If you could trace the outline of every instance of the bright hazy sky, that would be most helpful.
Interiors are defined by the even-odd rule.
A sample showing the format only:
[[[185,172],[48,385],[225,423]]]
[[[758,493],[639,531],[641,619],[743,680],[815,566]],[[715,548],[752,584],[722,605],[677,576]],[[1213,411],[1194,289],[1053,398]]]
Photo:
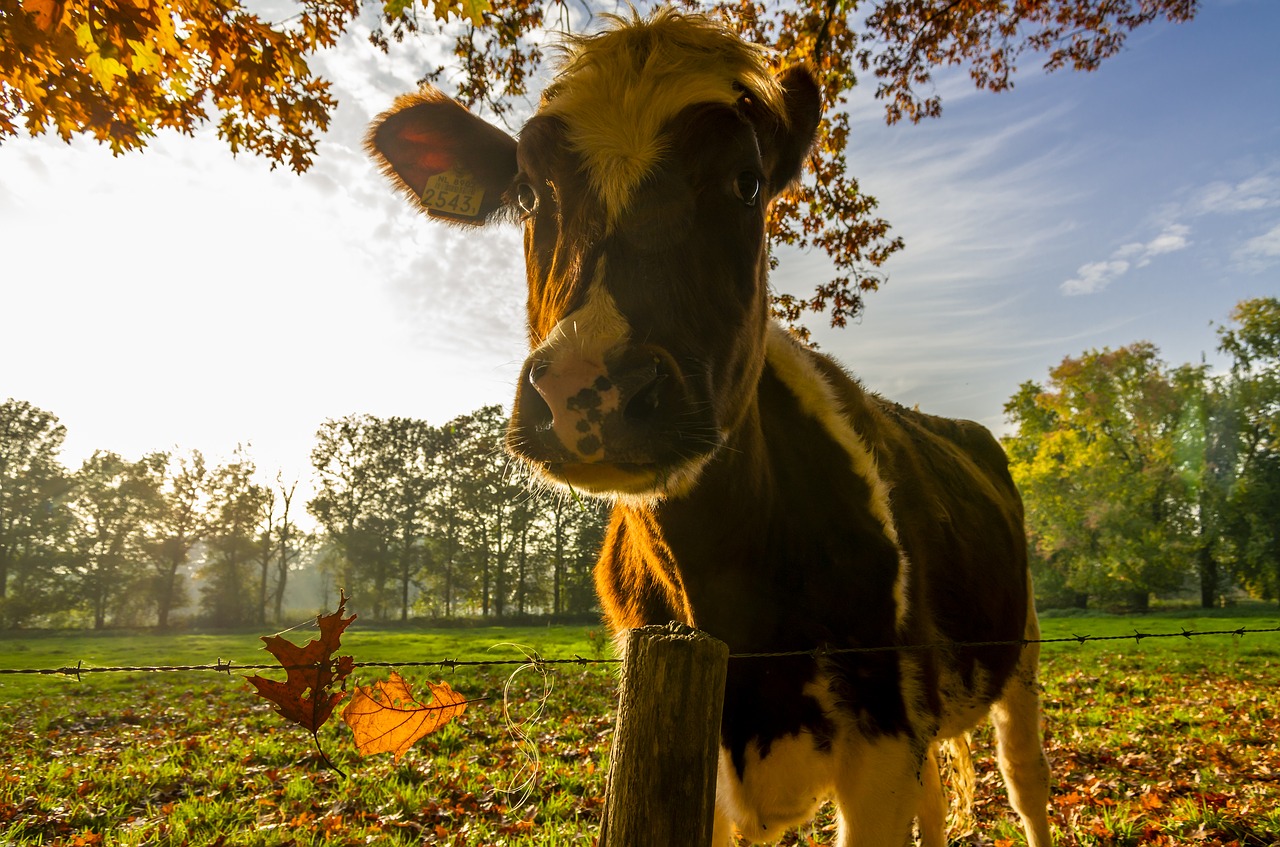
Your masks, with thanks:
[[[515,228],[466,231],[444,227],[414,213],[387,186],[359,149],[364,126],[398,94],[413,89],[430,45],[415,45],[384,56],[366,43],[367,26],[357,25],[343,43],[314,63],[336,86],[341,105],[312,170],[300,177],[251,156],[234,157],[209,131],[193,139],[165,134],[144,151],[116,158],[90,140],[6,139],[0,147],[0,392],[55,413],[69,430],[63,460],[73,468],[97,447],[135,458],[153,449],[196,448],[219,460],[243,442],[267,479],[279,471],[306,479],[313,434],[323,420],[358,412],[418,417],[438,424],[487,403],[509,404],[524,349],[522,268]],[[1065,355],[1147,339],[1172,363],[1216,359],[1213,328],[1241,298],[1280,295],[1280,3],[1275,0],[1205,0],[1199,18],[1184,26],[1158,24],[1140,31],[1095,74],[1043,73],[1027,59],[1012,93],[975,92],[961,73],[942,78],[943,117],[921,125],[885,126],[868,82],[857,96],[850,165],[908,246],[888,264],[888,284],[869,297],[861,323],[815,336],[872,390],[927,411],[975,419],[1003,431],[1002,405],[1025,379],[1040,379]],[[820,255],[786,254],[774,288],[803,295],[828,272]]]

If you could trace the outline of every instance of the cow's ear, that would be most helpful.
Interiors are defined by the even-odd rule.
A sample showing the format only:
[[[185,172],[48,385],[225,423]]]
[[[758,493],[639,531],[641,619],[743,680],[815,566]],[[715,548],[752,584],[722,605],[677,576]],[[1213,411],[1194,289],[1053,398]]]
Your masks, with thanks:
[[[785,120],[779,120],[775,114],[762,115],[757,118],[761,148],[770,188],[774,195],[780,193],[799,178],[805,160],[812,146],[821,117],[821,93],[816,79],[808,66],[798,65],[783,70],[777,77],[783,91],[783,107],[786,113]]]
[[[481,225],[503,211],[504,195],[517,173],[516,142],[510,135],[475,116],[436,88],[425,88],[421,91],[399,97],[391,108],[376,118],[366,137],[366,148],[393,182],[431,216],[457,222]]]

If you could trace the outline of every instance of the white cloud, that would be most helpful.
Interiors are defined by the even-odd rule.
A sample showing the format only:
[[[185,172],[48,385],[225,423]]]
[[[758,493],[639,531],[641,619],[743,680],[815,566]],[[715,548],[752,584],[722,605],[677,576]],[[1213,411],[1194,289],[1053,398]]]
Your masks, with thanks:
[[[1088,263],[1079,267],[1074,277],[1063,282],[1060,286],[1061,293],[1069,296],[1096,293],[1103,290],[1112,282],[1135,267],[1141,268],[1149,265],[1153,257],[1186,249],[1191,243],[1188,238],[1190,227],[1182,224],[1168,224],[1158,235],[1146,242],[1129,242],[1116,249],[1108,260]]]
[[[1254,273],[1260,272],[1280,262],[1280,223],[1277,223],[1264,233],[1248,240],[1233,252],[1233,257],[1236,265],[1243,270]]]
[[[1173,219],[1211,219],[1254,214],[1280,206],[1280,164],[1273,163],[1244,178],[1233,181],[1217,180],[1189,193],[1187,199],[1167,204],[1154,215],[1156,221],[1166,221],[1158,234],[1149,240],[1125,243],[1112,252],[1108,259],[1081,265],[1074,276],[1059,285],[1063,295],[1090,294],[1100,292],[1118,278],[1133,269],[1147,267],[1155,257],[1184,250],[1192,246],[1190,225],[1169,221]],[[1280,257],[1280,227],[1276,227],[1239,245],[1231,254],[1234,266],[1246,272],[1256,273],[1275,264]]]
[[[1225,214],[1256,211],[1280,206],[1280,175],[1275,164],[1262,171],[1235,183],[1216,181],[1203,187],[1188,205],[1188,211],[1194,214]]]
[[[1078,268],[1076,276],[1062,283],[1060,288],[1065,295],[1078,295],[1095,293],[1104,289],[1113,281],[1128,271],[1131,263],[1122,259],[1113,259],[1109,261],[1088,263]]]
[[[1138,267],[1142,267],[1149,263],[1152,257],[1185,249],[1190,243],[1187,238],[1191,227],[1179,224],[1172,224],[1165,227],[1163,231],[1153,239],[1145,244],[1138,262]]]

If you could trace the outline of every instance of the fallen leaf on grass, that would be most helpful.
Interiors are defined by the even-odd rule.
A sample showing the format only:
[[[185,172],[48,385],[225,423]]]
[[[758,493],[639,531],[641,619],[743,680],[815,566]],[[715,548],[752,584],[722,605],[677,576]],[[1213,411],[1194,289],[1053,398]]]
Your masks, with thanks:
[[[446,683],[428,683],[433,699],[428,705],[414,699],[409,686],[399,674],[392,671],[388,680],[376,682],[372,687],[356,687],[355,695],[342,714],[343,719],[352,729],[358,749],[363,756],[392,751],[396,763],[415,742],[441,727],[466,710],[466,700]]]

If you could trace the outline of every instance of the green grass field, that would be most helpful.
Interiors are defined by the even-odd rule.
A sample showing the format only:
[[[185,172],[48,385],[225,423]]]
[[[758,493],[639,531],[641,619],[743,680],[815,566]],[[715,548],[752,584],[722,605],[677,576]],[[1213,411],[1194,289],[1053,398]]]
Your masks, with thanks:
[[[567,666],[546,673],[511,667],[402,670],[410,681],[445,680],[470,698],[491,698],[411,750],[397,766],[388,755],[362,759],[336,717],[320,734],[327,753],[349,778],[325,770],[306,732],[285,722],[245,684],[243,672],[105,673],[81,677],[0,675],[0,845],[308,845],[312,844],[589,845],[595,841],[615,707],[615,665]],[[1047,744],[1054,771],[1053,824],[1059,845],[1280,845],[1280,633],[1252,635],[1047,645],[1042,660]],[[247,664],[271,661],[254,635],[157,635],[75,633],[0,639],[0,668],[214,663],[218,659]],[[362,627],[359,621],[343,636],[343,650],[359,662],[521,658],[515,643],[548,658],[599,655],[585,627],[390,632]],[[1274,608],[1126,617],[1045,617],[1045,637],[1277,627],[1280,616]],[[978,787],[973,831],[956,831],[954,844],[1022,844],[994,764],[988,728],[974,734]],[[809,829],[784,837],[783,844],[830,844],[835,829],[828,810]],[[356,668],[355,677],[365,685],[385,675],[385,668]],[[502,717],[504,691],[516,732]],[[314,631],[300,630],[291,637],[304,642]]]

